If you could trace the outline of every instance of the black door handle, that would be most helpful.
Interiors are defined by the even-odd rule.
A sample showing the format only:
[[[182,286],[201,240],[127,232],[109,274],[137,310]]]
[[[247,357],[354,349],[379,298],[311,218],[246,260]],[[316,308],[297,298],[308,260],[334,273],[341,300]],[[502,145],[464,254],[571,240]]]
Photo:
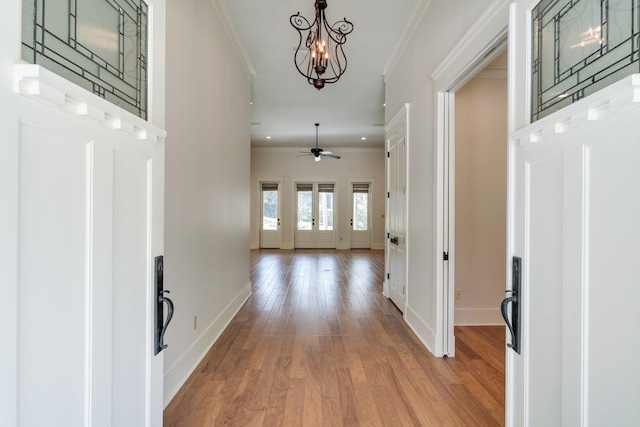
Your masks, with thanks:
[[[521,349],[521,314],[522,298],[521,294],[522,290],[521,275],[521,258],[517,257],[513,257],[512,264],[512,290],[506,290],[513,295],[504,299],[501,304],[501,312],[511,335],[511,342],[507,343],[507,347],[511,348],[519,354]],[[509,304],[511,304],[511,316],[509,316]]]
[[[168,345],[164,343],[164,335],[166,331],[167,327],[171,320],[173,316],[174,306],[172,300],[168,298],[163,296],[162,294],[171,292],[167,290],[163,290],[160,295],[158,299],[161,304],[166,303],[168,308],[167,313],[167,318],[162,326],[160,333],[159,338],[158,346],[160,351],[168,347]]]
[[[154,355],[156,355],[164,349],[167,348],[167,344],[164,344],[164,335],[169,324],[173,316],[174,310],[174,305],[171,300],[163,295],[170,292],[167,290],[163,290],[163,272],[164,268],[163,261],[163,256],[159,256],[155,258],[155,278],[154,282],[155,288],[155,311],[154,315],[155,319],[154,342]],[[164,318],[164,304],[167,303],[167,317],[165,322]]]

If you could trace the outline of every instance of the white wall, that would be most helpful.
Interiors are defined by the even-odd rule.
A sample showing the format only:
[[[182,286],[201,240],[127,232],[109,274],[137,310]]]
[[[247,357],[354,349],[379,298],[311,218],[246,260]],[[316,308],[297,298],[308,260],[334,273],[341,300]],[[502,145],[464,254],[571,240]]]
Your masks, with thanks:
[[[466,1],[462,0],[432,0],[392,70],[387,75],[385,95],[387,123],[398,112],[404,103],[411,103],[410,116],[408,166],[409,173],[408,228],[411,233],[408,237],[410,251],[408,255],[407,292],[411,295],[406,308],[406,319],[427,346],[434,352],[437,327],[436,320],[436,293],[434,241],[435,237],[434,216],[434,153],[435,131],[434,106],[434,86],[430,76],[452,50],[456,44],[493,1],[489,0]]]
[[[336,242],[339,249],[348,249],[350,234],[350,181],[372,182],[372,249],[384,249],[385,176],[385,149],[327,148],[326,149],[342,156],[340,160],[327,158],[315,163],[312,156],[297,157],[300,151],[308,151],[310,147],[290,148],[273,148],[255,147],[251,152],[251,248],[259,248],[260,195],[259,184],[261,180],[280,180],[283,184],[281,193],[283,200],[281,223],[283,234],[283,249],[291,249],[294,245],[294,195],[293,180],[298,179],[306,179],[315,181],[328,180],[335,180],[337,184],[338,217]]]
[[[507,170],[507,100],[506,51],[455,93],[455,247],[451,258],[455,263],[455,289],[461,291],[461,297],[455,300],[455,311],[454,320],[456,325],[473,325],[504,324],[499,309],[505,290]]]
[[[165,247],[165,289],[169,289],[175,305],[175,316],[166,333],[165,341],[169,346],[165,351],[165,405],[169,401],[250,293],[249,272],[249,184],[250,172],[249,99],[250,81],[224,30],[223,23],[209,0],[196,0],[187,2],[167,2],[167,54],[166,124],[168,135],[166,146]],[[194,331],[194,315],[199,326]]]

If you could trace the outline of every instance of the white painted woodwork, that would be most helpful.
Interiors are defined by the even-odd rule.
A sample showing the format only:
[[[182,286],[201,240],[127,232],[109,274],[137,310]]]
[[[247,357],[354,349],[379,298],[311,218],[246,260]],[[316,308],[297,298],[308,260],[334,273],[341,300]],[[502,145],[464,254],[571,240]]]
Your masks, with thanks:
[[[265,229],[263,225],[264,217],[263,210],[264,204],[262,186],[259,191],[260,197],[259,205],[260,209],[260,248],[276,248],[280,249],[282,246],[282,227],[281,223],[282,213],[282,182],[277,182],[278,187],[277,194],[277,229],[275,230]]]
[[[162,206],[164,131],[96,97],[37,65],[17,65],[16,82],[21,95],[18,103],[20,124],[19,149],[19,275],[20,279],[19,322],[18,418],[21,426],[60,425],[123,425],[160,426],[162,417],[162,354],[153,356],[153,257],[162,254],[163,242]]]
[[[389,235],[386,244],[387,251],[386,270],[388,277],[384,292],[404,314],[407,299],[406,290],[407,233],[407,160],[408,150],[407,143],[409,106],[405,105],[387,127],[387,184],[388,195],[387,202],[387,231]],[[392,238],[398,240],[397,244],[390,243]]]
[[[537,2],[520,0],[512,8],[510,59],[511,90],[509,204],[509,256],[523,257],[523,290],[520,303],[524,305],[522,355],[507,350],[507,426],[561,425],[566,426],[634,426],[640,418],[640,368],[636,360],[640,345],[637,339],[639,284],[636,268],[638,254],[640,201],[640,132],[636,123],[640,115],[640,74],[628,77],[532,124],[528,124],[528,87],[527,48],[529,37],[529,11]]]

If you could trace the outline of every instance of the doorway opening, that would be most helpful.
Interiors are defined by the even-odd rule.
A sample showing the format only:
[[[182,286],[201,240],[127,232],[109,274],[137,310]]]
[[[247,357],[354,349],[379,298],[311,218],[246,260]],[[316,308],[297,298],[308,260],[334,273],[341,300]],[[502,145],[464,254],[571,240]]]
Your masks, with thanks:
[[[454,137],[450,142],[450,154],[453,165],[449,187],[451,234],[454,240],[449,242],[450,284],[454,289],[454,326],[477,326],[504,325],[499,308],[504,295],[505,281],[507,190],[507,54],[505,48],[495,59],[455,92],[454,113]]]
[[[482,50],[479,54],[438,92],[437,107],[438,113],[437,164],[438,196],[436,201],[438,216],[438,237],[435,252],[443,256],[435,268],[438,282],[438,339],[436,343],[436,355],[455,356],[455,342],[454,325],[502,325],[499,307],[506,287],[506,203],[508,130],[507,125],[507,29]]]

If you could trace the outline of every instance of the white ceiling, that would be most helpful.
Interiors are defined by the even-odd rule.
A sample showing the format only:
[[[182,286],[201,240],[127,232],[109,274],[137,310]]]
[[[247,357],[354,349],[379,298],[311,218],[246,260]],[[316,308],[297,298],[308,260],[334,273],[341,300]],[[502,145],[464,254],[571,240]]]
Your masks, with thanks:
[[[299,12],[310,21],[315,17],[314,0],[224,0],[238,36],[255,71],[252,84],[251,127],[251,146],[295,147],[312,146],[315,142],[315,122],[320,123],[319,132],[320,147],[384,147],[384,85],[383,74],[413,15],[423,0],[327,0],[326,19],[331,24],[344,18],[354,23],[354,30],[348,37],[344,48],[348,59],[348,69],[336,83],[327,85],[319,91],[309,84],[295,69],[293,58],[299,35],[289,22],[290,16]]]

